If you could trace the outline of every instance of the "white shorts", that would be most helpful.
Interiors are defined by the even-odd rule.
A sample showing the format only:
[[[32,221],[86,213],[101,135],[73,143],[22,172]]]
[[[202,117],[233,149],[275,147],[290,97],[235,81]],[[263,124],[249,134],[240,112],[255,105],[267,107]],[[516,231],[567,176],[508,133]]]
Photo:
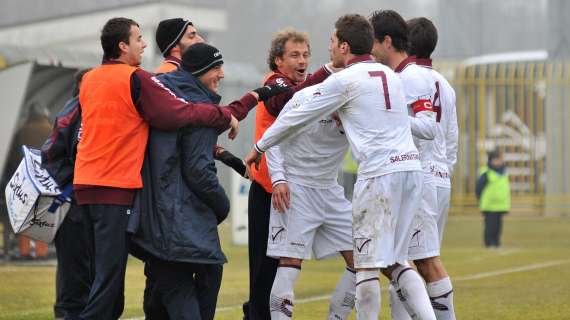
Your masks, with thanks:
[[[438,211],[437,224],[438,227],[440,244],[442,243],[444,230],[447,221],[449,208],[450,208],[450,203],[451,189],[448,187],[442,187],[438,186],[437,189]]]
[[[422,203],[414,220],[412,231],[410,235],[409,260],[416,260],[439,256],[444,225],[447,219],[447,213],[449,205],[450,188],[439,187],[428,181],[424,186],[422,193]]]
[[[267,256],[275,258],[284,257],[303,259],[310,259],[313,253],[316,259],[321,259],[336,256],[341,251],[352,251],[352,205],[344,196],[344,189],[339,185],[324,189],[313,188],[289,182],[288,185],[291,196],[290,208],[284,213],[280,213],[272,207],[270,214],[269,234]]]
[[[423,173],[419,171],[407,171],[388,174],[373,178],[356,181],[353,199],[353,218],[354,262],[356,268],[385,268],[396,263],[403,264],[407,263],[408,258],[409,236],[413,220],[420,204],[423,182]]]

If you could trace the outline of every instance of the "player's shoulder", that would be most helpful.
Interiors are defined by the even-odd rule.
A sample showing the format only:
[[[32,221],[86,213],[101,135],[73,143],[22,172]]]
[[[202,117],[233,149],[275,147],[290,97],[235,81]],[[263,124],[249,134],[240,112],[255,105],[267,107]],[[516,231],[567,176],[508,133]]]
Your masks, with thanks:
[[[449,82],[442,74],[435,70],[431,69],[430,68],[431,73],[434,78],[439,84],[440,89],[444,92],[455,95],[455,91]]]
[[[406,90],[421,91],[429,92],[433,91],[433,78],[427,69],[421,67],[414,64],[411,64],[400,72],[399,75],[406,89]]]
[[[310,86],[298,91],[293,95],[292,100],[294,100],[300,102],[307,100],[314,95],[314,94],[317,90],[319,86],[319,84],[315,84],[317,85]]]
[[[294,85],[293,81],[284,75],[280,73],[273,73],[265,80],[264,85],[274,85],[276,84],[284,86],[294,86]]]

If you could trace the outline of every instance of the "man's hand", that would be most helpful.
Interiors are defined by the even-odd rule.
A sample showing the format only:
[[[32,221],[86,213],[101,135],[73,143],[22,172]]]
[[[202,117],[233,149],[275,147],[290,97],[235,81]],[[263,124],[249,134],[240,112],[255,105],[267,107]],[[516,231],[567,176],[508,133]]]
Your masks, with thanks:
[[[249,174],[250,165],[255,164],[255,169],[259,169],[259,164],[261,160],[262,156],[262,153],[257,152],[256,148],[252,148],[252,149],[249,153],[245,158],[244,160],[246,167],[248,171],[248,176],[251,177],[251,174]]]
[[[290,208],[290,192],[287,183],[280,183],[273,186],[272,191],[272,200],[273,208],[277,210],[278,212],[283,213]]]
[[[258,95],[258,101],[265,101],[274,96],[282,93],[291,90],[288,86],[281,84],[275,84],[273,85],[268,85],[252,90],[252,94],[254,93]]]
[[[228,134],[228,138],[231,140],[234,140],[237,136],[239,132],[239,121],[232,115],[231,114],[231,119],[230,126],[231,128]]]

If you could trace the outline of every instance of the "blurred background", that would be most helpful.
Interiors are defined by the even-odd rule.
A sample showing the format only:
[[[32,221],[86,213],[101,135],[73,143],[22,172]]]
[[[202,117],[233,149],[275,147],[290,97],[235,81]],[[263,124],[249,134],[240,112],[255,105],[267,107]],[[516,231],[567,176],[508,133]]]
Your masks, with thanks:
[[[25,0],[1,0],[0,5],[0,163],[4,184],[19,162],[19,154],[14,155],[14,146],[19,147],[18,133],[29,132],[42,141],[47,137],[45,128],[70,97],[73,74],[77,69],[99,65],[102,55],[99,40],[100,29],[109,18],[119,16],[132,18],[139,23],[148,46],[145,52],[143,67],[152,71],[162,60],[154,40],[155,29],[160,20],[177,17],[190,19],[205,39],[220,49],[224,58],[225,79],[222,83],[223,102],[230,102],[260,84],[268,68],[266,62],[271,37],[279,29],[290,26],[310,33],[312,54],[310,70],[314,70],[328,61],[328,44],[334,21],[344,13],[359,13],[367,16],[375,9],[395,9],[407,19],[424,15],[433,20],[439,30],[439,43],[434,55],[435,68],[448,78],[456,91],[460,140],[458,160],[453,179],[451,215],[474,215],[479,213],[474,193],[478,168],[487,162],[487,151],[499,149],[507,165],[513,192],[513,215],[566,216],[570,215],[570,135],[568,102],[570,97],[570,31],[565,20],[570,12],[570,2],[561,0],[506,0],[500,1],[478,0],[364,0],[278,1],[256,0],[239,1],[225,0],[152,1],[144,0]],[[221,144],[242,158],[252,145],[254,115],[243,121],[238,140],[230,142],[221,136]],[[245,193],[246,180],[237,189],[228,168],[219,166],[221,180],[234,199]],[[5,231],[3,257],[16,256],[14,238]],[[6,214],[2,211],[2,221],[6,224]],[[347,163],[346,170],[351,173],[351,166]]]

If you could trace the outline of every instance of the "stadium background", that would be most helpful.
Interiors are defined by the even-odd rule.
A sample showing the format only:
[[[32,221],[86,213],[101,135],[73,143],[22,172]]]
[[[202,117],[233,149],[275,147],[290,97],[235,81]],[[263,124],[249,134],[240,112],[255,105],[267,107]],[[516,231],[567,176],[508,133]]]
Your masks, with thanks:
[[[207,41],[218,47],[224,56],[226,77],[222,83],[223,101],[229,102],[259,84],[267,69],[266,58],[272,34],[280,28],[290,26],[309,32],[312,52],[311,71],[327,61],[330,32],[337,16],[352,12],[368,15],[372,10],[383,8],[396,9],[406,18],[425,16],[433,20],[439,30],[439,42],[434,56],[436,68],[448,78],[456,90],[460,139],[458,161],[453,181],[451,214],[455,216],[474,216],[478,214],[474,193],[478,167],[486,163],[486,151],[497,147],[503,152],[510,174],[514,197],[512,216],[570,217],[570,135],[568,101],[570,97],[570,33],[565,20],[570,10],[570,2],[562,0],[459,0],[359,1],[337,0],[305,1],[301,0],[279,1],[254,0],[240,1],[225,0],[157,1],[135,0],[53,0],[1,0],[0,5],[0,149],[0,169],[4,167],[13,134],[25,119],[32,105],[41,104],[55,114],[69,97],[72,76],[76,69],[97,65],[102,60],[98,37],[100,29],[106,20],[115,16],[127,16],[139,22],[148,45],[144,57],[143,67],[152,70],[161,60],[154,42],[155,27],[161,19],[184,16],[192,21]],[[241,125],[239,138],[231,143],[223,136],[220,143],[241,157],[249,150],[253,137],[253,117],[249,116]],[[227,168],[218,165],[222,182],[229,192],[232,188],[232,176]]]

